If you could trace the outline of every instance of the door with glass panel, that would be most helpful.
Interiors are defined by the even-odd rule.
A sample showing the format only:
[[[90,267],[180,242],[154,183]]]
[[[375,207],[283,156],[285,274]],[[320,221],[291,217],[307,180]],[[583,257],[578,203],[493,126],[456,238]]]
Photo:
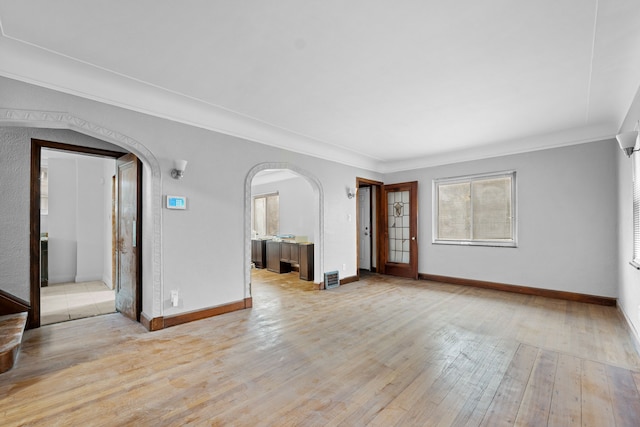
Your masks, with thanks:
[[[381,215],[384,219],[384,242],[382,249],[383,273],[391,275],[417,279],[418,273],[417,208],[417,191],[418,185],[416,181],[405,183],[383,185],[383,199]]]

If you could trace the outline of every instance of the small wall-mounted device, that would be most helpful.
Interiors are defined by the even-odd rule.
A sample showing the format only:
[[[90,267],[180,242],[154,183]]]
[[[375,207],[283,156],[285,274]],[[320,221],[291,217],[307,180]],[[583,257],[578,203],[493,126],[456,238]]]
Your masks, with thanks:
[[[174,209],[185,210],[186,208],[186,197],[182,196],[173,196],[167,195],[166,198],[166,208],[169,209]]]
[[[179,304],[179,291],[177,290],[171,290],[171,304],[173,307],[177,307]]]

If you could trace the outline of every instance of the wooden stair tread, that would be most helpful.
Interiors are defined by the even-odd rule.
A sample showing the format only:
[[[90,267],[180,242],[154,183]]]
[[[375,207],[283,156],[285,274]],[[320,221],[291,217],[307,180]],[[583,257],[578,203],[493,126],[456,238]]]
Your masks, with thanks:
[[[24,330],[27,322],[27,311],[22,313],[12,314],[0,316],[0,373],[6,372],[12,368],[16,359]]]

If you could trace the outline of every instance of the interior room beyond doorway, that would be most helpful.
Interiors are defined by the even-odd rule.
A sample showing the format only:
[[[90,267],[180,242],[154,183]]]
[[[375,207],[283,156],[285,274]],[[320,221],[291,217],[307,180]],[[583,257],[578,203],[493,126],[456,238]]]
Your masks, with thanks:
[[[251,184],[251,253],[252,271],[263,269],[266,276],[273,275],[273,280],[277,280],[279,276],[295,274],[295,281],[307,281],[313,284],[315,271],[314,265],[316,232],[318,220],[317,213],[317,196],[308,181],[298,174],[288,169],[270,169],[259,172],[254,177]]]
[[[112,276],[113,211],[115,160],[43,148],[41,154],[40,182],[41,186],[40,212],[41,278],[40,300],[41,324],[48,324],[115,312],[114,291]]]

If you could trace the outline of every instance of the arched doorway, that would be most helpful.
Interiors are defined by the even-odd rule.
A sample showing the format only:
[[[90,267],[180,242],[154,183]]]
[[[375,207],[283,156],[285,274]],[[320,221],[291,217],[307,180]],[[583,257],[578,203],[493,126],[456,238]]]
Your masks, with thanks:
[[[161,261],[161,204],[155,202],[161,199],[160,165],[154,155],[143,145],[130,137],[87,121],[68,113],[26,110],[0,109],[0,125],[28,128],[59,129],[68,129],[121,147],[126,151],[133,153],[143,162],[143,245],[150,249],[143,251],[143,262],[145,269],[143,283],[146,305],[143,314],[151,319],[162,315]],[[40,281],[36,274],[32,281]]]
[[[244,265],[245,281],[245,298],[251,298],[251,241],[252,233],[251,224],[252,202],[252,183],[257,174],[264,171],[271,170],[288,170],[303,178],[310,186],[313,192],[313,198],[314,224],[313,228],[314,244],[314,275],[313,279],[314,283],[318,283],[322,282],[322,273],[324,270],[324,259],[323,255],[324,251],[324,196],[322,187],[320,181],[309,172],[289,163],[262,163],[253,167],[249,172],[245,181],[245,230],[244,234],[245,238],[245,261]]]

